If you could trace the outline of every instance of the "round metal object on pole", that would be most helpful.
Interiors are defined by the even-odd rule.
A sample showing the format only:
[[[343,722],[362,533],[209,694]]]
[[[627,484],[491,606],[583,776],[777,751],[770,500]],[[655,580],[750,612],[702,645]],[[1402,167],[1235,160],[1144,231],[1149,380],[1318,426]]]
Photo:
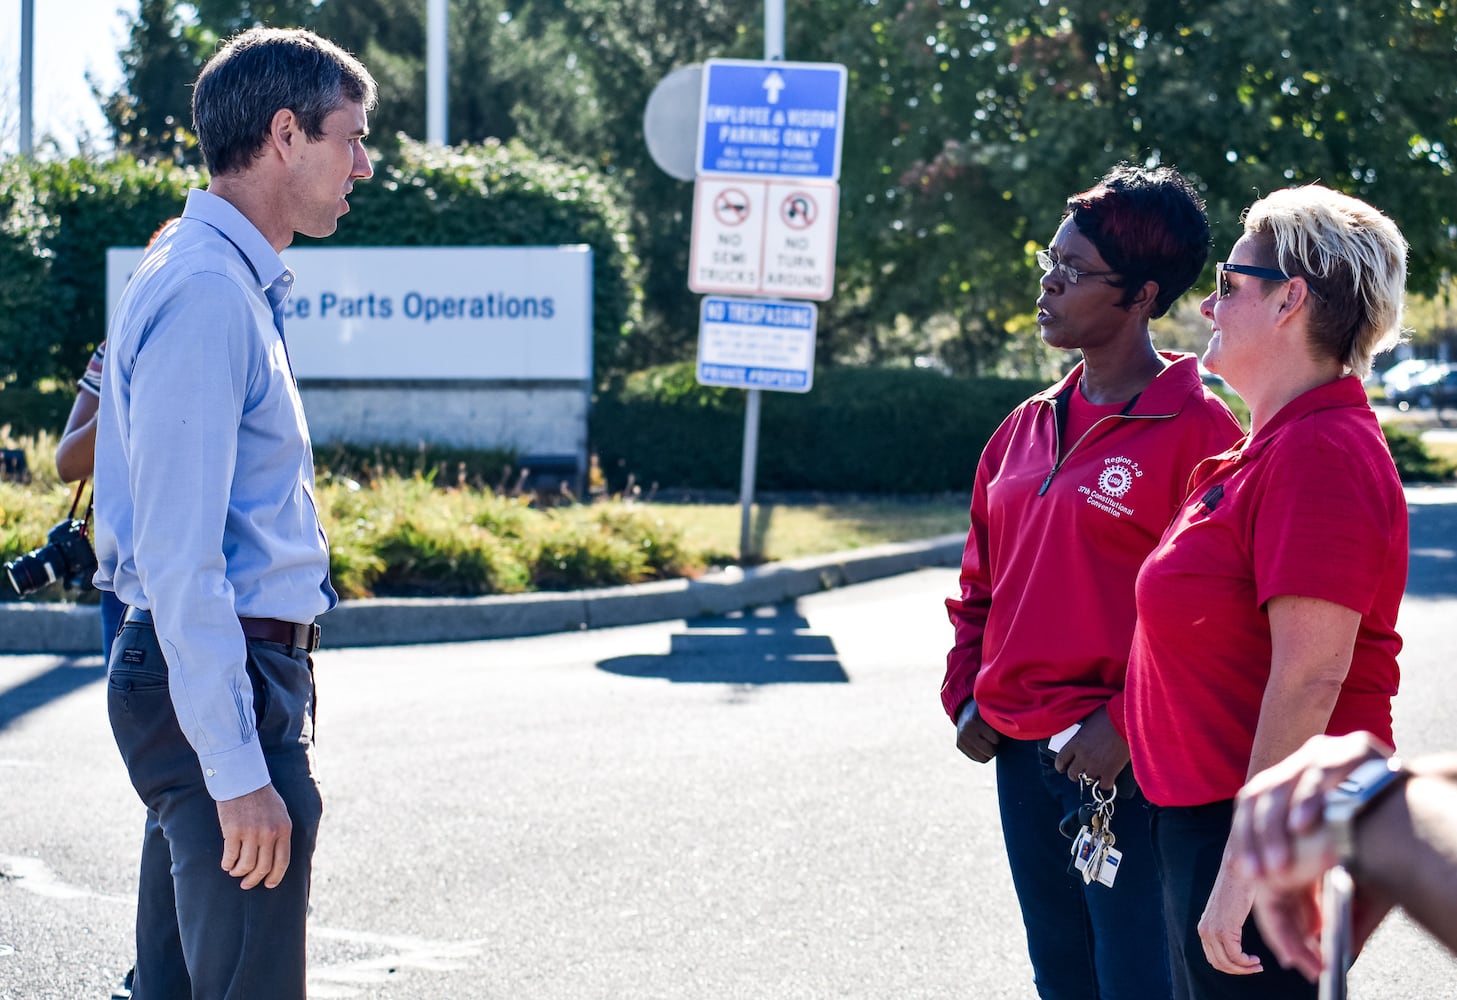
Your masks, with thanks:
[[[697,140],[701,100],[702,65],[696,63],[679,67],[663,77],[651,92],[644,113],[644,132],[650,157],[663,171],[680,180],[694,180],[696,172]]]

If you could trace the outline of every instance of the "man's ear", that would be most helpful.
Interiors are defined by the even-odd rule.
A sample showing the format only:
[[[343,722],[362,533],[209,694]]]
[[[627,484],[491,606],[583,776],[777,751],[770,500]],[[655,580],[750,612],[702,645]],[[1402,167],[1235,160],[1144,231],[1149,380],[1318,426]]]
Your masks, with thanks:
[[[279,108],[271,118],[269,130],[269,141],[276,149],[280,156],[287,158],[288,154],[296,149],[305,137],[295,113],[289,108]]]

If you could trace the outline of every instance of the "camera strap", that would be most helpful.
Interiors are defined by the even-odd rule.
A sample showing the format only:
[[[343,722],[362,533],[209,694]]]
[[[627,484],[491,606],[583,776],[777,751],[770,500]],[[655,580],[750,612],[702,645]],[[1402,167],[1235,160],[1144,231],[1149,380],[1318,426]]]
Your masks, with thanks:
[[[76,520],[76,512],[89,479],[82,478],[78,483],[69,514],[70,520]],[[82,528],[82,537],[88,537],[87,532],[94,504],[94,489],[88,497],[85,512],[80,521]]]

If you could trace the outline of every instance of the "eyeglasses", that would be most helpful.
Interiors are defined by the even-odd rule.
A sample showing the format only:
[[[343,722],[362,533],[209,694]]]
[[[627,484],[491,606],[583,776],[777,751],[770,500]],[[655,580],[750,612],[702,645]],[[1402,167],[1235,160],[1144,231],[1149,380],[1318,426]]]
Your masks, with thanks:
[[[1218,298],[1223,299],[1231,294],[1231,288],[1228,277],[1228,272],[1243,274],[1271,281],[1284,282],[1292,280],[1293,276],[1285,274],[1281,270],[1249,265],[1237,264],[1221,261],[1216,264]],[[1324,298],[1311,284],[1308,277],[1305,281],[1309,291],[1318,301],[1325,302]]]
[[[1076,285],[1081,278],[1088,277],[1116,276],[1119,272],[1111,270],[1101,271],[1081,271],[1053,257],[1049,249],[1043,249],[1036,252],[1036,261],[1044,273],[1051,273],[1056,269],[1071,284]]]

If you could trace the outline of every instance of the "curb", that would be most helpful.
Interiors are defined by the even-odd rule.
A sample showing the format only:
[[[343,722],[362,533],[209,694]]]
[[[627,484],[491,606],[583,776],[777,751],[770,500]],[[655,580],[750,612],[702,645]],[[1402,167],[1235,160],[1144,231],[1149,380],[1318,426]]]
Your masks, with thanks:
[[[325,649],[366,646],[387,646],[509,638],[722,614],[935,566],[959,566],[966,535],[961,532],[913,542],[887,544],[822,556],[808,557],[746,569],[730,567],[694,580],[677,579],[611,588],[466,598],[379,598],[345,601],[321,619]],[[55,603],[0,603],[0,653],[89,654],[99,651],[99,610],[96,606]]]

